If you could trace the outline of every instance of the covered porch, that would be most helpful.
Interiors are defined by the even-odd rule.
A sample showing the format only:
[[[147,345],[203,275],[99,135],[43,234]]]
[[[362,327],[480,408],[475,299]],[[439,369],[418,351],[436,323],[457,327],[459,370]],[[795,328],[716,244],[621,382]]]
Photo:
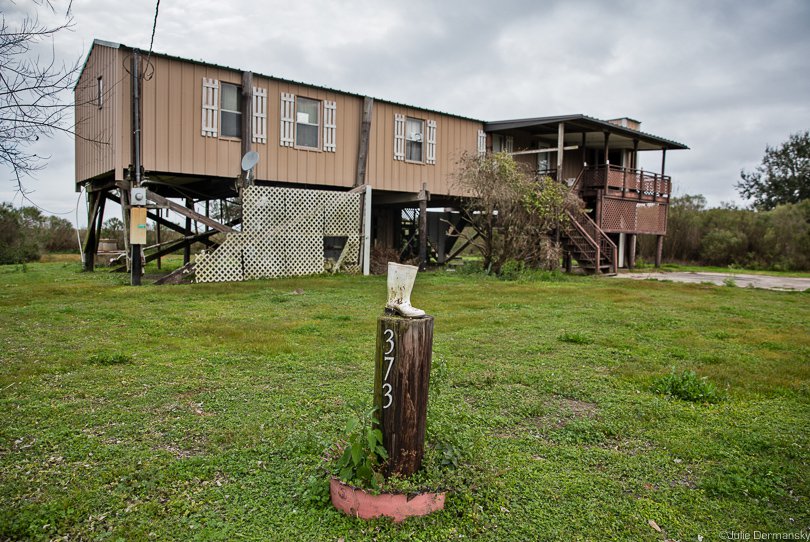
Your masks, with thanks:
[[[590,217],[603,235],[607,237],[617,246],[615,267],[633,266],[637,234],[657,235],[660,248],[666,232],[668,205],[672,190],[672,178],[666,174],[667,151],[687,149],[686,145],[641,131],[640,122],[629,118],[602,120],[582,115],[559,116],[499,121],[486,123],[489,151],[509,151],[515,159],[537,173],[567,183],[585,202]],[[660,171],[640,167],[639,152],[660,152]],[[655,263],[660,266],[661,252],[659,248]]]

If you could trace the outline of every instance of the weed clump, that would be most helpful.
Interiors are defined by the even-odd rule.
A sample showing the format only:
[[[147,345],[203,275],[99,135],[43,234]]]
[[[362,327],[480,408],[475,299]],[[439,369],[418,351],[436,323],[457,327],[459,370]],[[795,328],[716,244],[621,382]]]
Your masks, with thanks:
[[[717,403],[725,398],[724,393],[720,390],[705,377],[698,377],[694,371],[686,370],[679,374],[673,368],[670,373],[659,378],[653,383],[652,392],[680,399],[686,401],[702,403]]]
[[[95,365],[101,365],[105,366],[131,364],[133,359],[128,355],[120,353],[101,353],[92,355],[88,359],[88,363]]]
[[[585,334],[577,332],[565,332],[558,336],[559,341],[571,344],[578,344],[582,345],[591,344],[595,341],[591,337]]]

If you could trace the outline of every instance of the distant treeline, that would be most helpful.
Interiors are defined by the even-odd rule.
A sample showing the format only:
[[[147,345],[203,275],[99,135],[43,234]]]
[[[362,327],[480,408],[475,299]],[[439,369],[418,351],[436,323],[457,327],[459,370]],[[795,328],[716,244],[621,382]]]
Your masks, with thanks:
[[[17,263],[38,260],[43,252],[53,252],[78,251],[76,231],[71,223],[63,218],[52,216],[45,216],[35,207],[14,208],[10,203],[0,203],[0,264]]]
[[[687,195],[672,198],[669,211],[667,234],[664,240],[664,259],[668,261],[724,266],[736,266],[757,269],[784,270],[810,270],[810,200],[804,200],[798,203],[779,205],[768,211],[757,211],[739,208],[732,205],[722,205],[718,208],[707,208],[706,198],[701,195]],[[655,247],[654,239],[649,236],[640,236],[640,255],[649,261],[653,258]]]

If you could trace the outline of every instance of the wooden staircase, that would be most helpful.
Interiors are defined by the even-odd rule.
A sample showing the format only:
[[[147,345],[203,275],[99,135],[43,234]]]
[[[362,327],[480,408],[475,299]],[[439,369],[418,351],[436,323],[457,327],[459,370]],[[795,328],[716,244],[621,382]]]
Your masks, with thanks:
[[[617,247],[589,216],[584,213],[575,214],[567,212],[569,220],[567,225],[560,230],[564,250],[568,255],[566,267],[570,269],[570,257],[576,259],[580,267],[590,274],[600,274],[615,275],[618,271],[618,254]]]

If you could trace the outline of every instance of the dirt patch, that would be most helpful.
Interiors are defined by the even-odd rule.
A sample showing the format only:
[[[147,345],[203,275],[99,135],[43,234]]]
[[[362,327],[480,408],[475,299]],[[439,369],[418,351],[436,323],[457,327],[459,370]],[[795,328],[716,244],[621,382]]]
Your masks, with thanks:
[[[581,400],[561,397],[555,397],[548,403],[545,413],[539,416],[534,416],[527,419],[530,424],[536,427],[546,429],[561,429],[570,423],[575,420],[584,418],[589,419],[596,417],[598,410],[598,406],[593,403]]]

